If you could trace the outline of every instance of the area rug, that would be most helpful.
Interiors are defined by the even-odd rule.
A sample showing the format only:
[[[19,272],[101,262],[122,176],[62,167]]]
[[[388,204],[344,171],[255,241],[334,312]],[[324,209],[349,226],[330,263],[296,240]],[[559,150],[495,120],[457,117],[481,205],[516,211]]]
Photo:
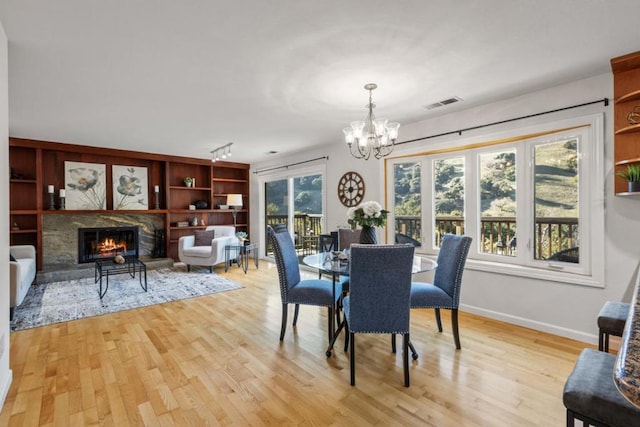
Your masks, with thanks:
[[[88,317],[194,297],[243,288],[241,286],[215,273],[209,273],[208,269],[187,272],[169,268],[162,268],[147,271],[148,292],[142,289],[138,277],[132,278],[126,273],[110,277],[108,290],[101,301],[98,292],[99,284],[95,283],[94,277],[75,280],[34,285],[29,291],[22,304],[15,309],[14,317],[10,325],[11,331],[15,331]],[[106,278],[102,280],[104,286]]]

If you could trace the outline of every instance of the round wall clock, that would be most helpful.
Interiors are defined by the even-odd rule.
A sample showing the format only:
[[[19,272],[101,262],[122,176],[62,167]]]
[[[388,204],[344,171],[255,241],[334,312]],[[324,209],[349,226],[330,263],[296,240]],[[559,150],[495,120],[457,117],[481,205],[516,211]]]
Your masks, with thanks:
[[[346,172],[340,179],[338,185],[338,197],[343,205],[349,207],[356,206],[362,202],[365,192],[365,184],[363,178],[358,173],[350,171],[352,172]]]

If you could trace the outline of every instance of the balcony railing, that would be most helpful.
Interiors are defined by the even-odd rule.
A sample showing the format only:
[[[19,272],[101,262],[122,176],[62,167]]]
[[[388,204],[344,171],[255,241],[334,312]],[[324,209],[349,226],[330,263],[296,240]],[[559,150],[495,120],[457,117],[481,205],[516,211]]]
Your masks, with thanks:
[[[578,218],[548,217],[546,218],[537,218],[535,224],[535,259],[546,259],[557,252],[579,246],[579,239]],[[480,249],[483,253],[500,254],[510,256],[515,256],[518,248],[516,234],[516,222],[515,217],[481,217],[480,231],[483,236]],[[316,237],[322,233],[322,215],[296,214],[294,218],[294,236],[296,248],[299,253],[315,253],[317,242]],[[435,244],[439,247],[441,239],[444,234],[449,233],[461,235],[465,233],[464,218],[453,216],[440,216],[436,218]],[[398,232],[409,236],[416,240],[421,241],[421,218],[414,216],[395,216],[395,228]],[[282,223],[288,224],[288,215],[268,215],[267,220],[267,225]],[[270,243],[267,241],[267,254],[272,253]]]
[[[557,252],[579,246],[579,239],[578,218],[552,217],[537,218],[535,222],[535,259],[546,259]],[[485,253],[501,254],[514,256],[517,252],[516,225],[515,217],[481,217],[480,232],[483,237],[480,250]],[[441,238],[447,233],[458,234],[464,234],[464,218],[453,216],[440,216],[436,218],[435,244],[439,247]],[[395,225],[399,233],[405,234],[419,241],[421,240],[421,218],[414,216],[396,216]]]
[[[294,217],[294,222],[293,226],[294,232],[294,242],[297,250],[300,251],[313,249],[309,247],[305,248],[305,246],[309,246],[316,240],[308,237],[309,236],[319,236],[322,232],[322,223],[323,216],[314,214],[296,214]],[[268,215],[266,219],[266,225],[272,225],[282,223],[289,225],[288,216],[286,215]],[[271,255],[272,251],[269,240],[266,246],[267,250],[266,253]],[[266,229],[265,231],[265,236],[267,236]]]

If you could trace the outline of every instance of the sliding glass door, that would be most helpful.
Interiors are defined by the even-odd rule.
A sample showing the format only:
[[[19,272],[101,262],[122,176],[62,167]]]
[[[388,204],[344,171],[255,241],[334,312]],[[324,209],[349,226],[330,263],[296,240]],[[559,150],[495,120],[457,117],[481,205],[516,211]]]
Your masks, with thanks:
[[[263,186],[264,196],[264,213],[265,235],[266,239],[266,226],[282,223],[286,225],[294,240],[297,253],[301,256],[314,251],[317,246],[317,240],[324,227],[324,171],[320,172],[289,176],[285,178],[266,179]],[[272,250],[268,243],[266,253],[271,256]]]

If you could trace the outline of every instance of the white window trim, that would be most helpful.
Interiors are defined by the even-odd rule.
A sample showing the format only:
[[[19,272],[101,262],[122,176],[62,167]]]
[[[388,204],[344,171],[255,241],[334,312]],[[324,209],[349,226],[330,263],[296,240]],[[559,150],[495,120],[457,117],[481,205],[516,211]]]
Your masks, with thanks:
[[[581,234],[586,230],[589,234],[589,251],[581,251],[581,258],[588,269],[580,274],[563,263],[563,271],[549,270],[547,261],[539,261],[541,268],[536,268],[535,263],[519,264],[503,262],[502,256],[487,254],[479,254],[475,246],[471,252],[466,264],[468,269],[507,275],[518,276],[547,281],[604,288],[605,244],[605,229],[604,206],[605,202],[604,179],[604,120],[603,113],[592,115],[570,118],[457,141],[432,145],[433,151],[460,148],[458,155],[477,150],[466,146],[489,141],[495,141],[542,133],[558,131],[556,135],[562,135],[562,129],[584,126],[585,137],[589,146],[581,148],[579,173],[581,181],[579,199],[588,201],[587,212],[581,212]],[[398,163],[421,162],[422,210],[423,214],[422,235],[422,245],[416,252],[437,257],[437,250],[430,249],[433,240],[431,226],[433,217],[432,174],[431,159],[456,157],[456,152],[450,151],[441,155],[426,153],[422,156],[418,153],[411,153],[387,160],[387,186],[390,190],[386,196],[387,204],[391,209],[389,224],[395,224],[395,216],[392,209],[394,201],[393,187],[393,166]],[[469,180],[477,182],[476,176],[468,172],[469,163],[465,159],[465,216],[477,205],[477,191],[469,191]],[[525,163],[524,156],[516,156],[517,167],[527,172],[518,174],[518,189],[524,184],[527,192],[531,192],[532,170]],[[525,216],[519,208],[517,215],[518,227],[532,227],[531,220],[525,220]],[[477,225],[465,218],[465,225],[468,235],[477,237]],[[388,238],[393,241],[394,227],[387,227]],[[496,144],[496,147],[511,147],[510,143]],[[482,151],[487,151],[489,146],[484,146]],[[474,173],[478,165],[473,165]],[[480,184],[471,182],[474,187]]]

